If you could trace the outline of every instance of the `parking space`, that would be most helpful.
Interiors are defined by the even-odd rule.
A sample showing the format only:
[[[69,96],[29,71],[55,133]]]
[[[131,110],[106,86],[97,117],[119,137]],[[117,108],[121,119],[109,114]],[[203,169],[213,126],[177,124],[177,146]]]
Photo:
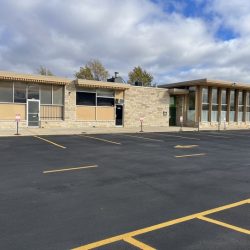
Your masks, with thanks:
[[[250,178],[249,131],[206,131],[200,132],[116,134],[88,134],[63,136],[0,137],[0,154],[1,158],[0,169],[0,219],[3,230],[0,236],[0,249],[142,249],[248,249],[250,242],[249,234],[250,226],[249,216]]]

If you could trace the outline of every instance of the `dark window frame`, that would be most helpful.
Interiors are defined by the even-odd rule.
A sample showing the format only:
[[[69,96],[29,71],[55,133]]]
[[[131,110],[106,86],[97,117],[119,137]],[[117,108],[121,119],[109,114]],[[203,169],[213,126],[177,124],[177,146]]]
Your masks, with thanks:
[[[77,91],[76,94],[76,105],[81,106],[96,106],[96,93],[94,92],[89,92]],[[88,100],[83,96],[89,95],[89,98],[92,94],[92,98]],[[79,96],[82,95],[82,97]],[[91,100],[93,101],[90,101]]]

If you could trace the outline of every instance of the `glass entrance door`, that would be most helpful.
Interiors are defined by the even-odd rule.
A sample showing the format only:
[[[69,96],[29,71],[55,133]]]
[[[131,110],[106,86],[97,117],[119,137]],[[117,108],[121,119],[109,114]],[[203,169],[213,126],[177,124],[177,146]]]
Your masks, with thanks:
[[[27,114],[28,120],[27,118],[28,126],[29,127],[39,127],[39,123],[40,113],[39,115],[40,107],[40,101],[38,100],[32,99],[28,99],[27,102]]]

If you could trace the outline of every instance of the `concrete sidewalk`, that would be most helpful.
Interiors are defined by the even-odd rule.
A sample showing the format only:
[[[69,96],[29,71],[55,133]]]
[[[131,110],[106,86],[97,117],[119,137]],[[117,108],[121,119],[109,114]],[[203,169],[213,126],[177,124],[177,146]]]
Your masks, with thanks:
[[[19,135],[17,136],[23,136],[46,135],[69,135],[86,133],[87,134],[103,134],[108,133],[106,134],[115,133],[136,133],[140,132],[140,127],[122,128],[124,127],[106,128],[91,127],[89,128],[84,127],[82,128],[20,128],[19,131]],[[143,132],[180,132],[182,128],[175,126],[177,127],[149,127],[145,126],[144,128],[143,126]],[[0,129],[0,137],[7,136],[16,136],[16,130],[12,128],[13,129]],[[182,131],[198,131],[198,129],[193,127],[184,127],[183,126]],[[219,129],[216,127],[212,128],[200,128],[200,131],[204,131],[209,130],[217,131]],[[233,130],[249,130],[248,128],[242,129],[244,128],[233,128]],[[220,131],[224,131],[224,128],[221,127]],[[226,130],[230,130],[228,127]]]
[[[92,127],[90,128],[56,128],[20,128],[19,131],[20,136],[44,135],[65,135],[80,134],[84,133],[89,134],[94,134],[115,133],[136,133],[140,132],[140,127],[126,128],[121,127],[111,128],[96,128]],[[180,131],[180,127],[144,127],[143,130],[145,132],[178,132]],[[14,129],[0,129],[0,136],[16,136],[16,130]],[[197,129],[195,128],[185,127],[184,126],[183,131],[197,131]]]

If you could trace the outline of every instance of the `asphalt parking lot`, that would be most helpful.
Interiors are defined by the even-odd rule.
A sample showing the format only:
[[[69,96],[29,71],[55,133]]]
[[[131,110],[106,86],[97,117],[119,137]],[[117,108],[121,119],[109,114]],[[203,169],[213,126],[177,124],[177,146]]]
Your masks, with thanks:
[[[0,249],[17,250],[34,249],[38,250],[85,249],[121,250],[130,249],[191,249],[250,249],[250,131],[158,133],[115,134],[56,136],[0,137]]]

